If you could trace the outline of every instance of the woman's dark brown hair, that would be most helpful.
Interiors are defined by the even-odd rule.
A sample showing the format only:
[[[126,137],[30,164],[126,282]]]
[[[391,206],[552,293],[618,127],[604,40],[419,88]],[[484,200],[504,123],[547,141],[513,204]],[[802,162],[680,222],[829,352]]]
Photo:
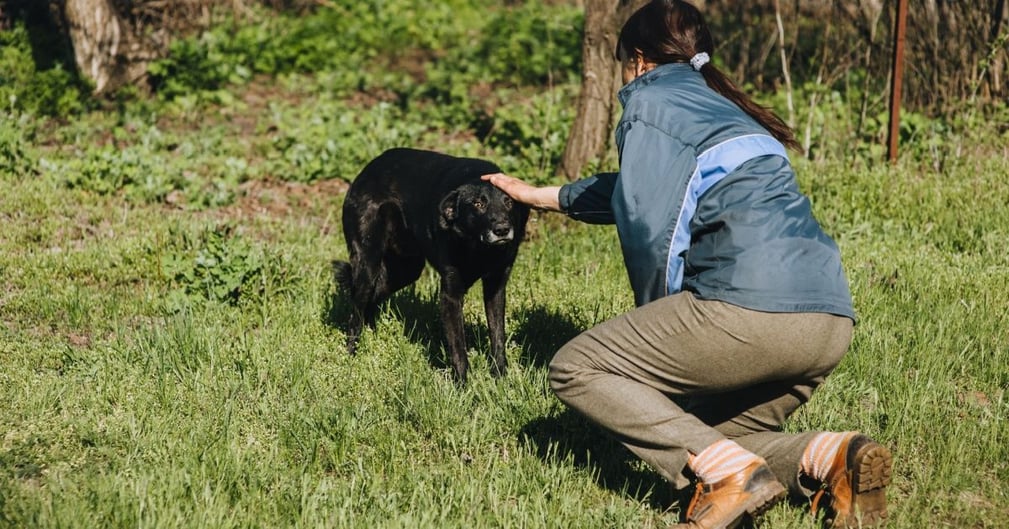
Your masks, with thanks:
[[[618,57],[622,49],[628,57],[639,53],[642,59],[655,64],[678,63],[688,63],[696,54],[704,52],[713,55],[713,40],[708,27],[699,10],[690,3],[680,0],[652,0],[633,14],[624,25],[620,33],[617,45]],[[758,104],[742,91],[724,74],[709,62],[700,67],[700,71],[709,87],[733,102],[765,128],[774,137],[788,147],[801,151],[802,147],[795,138],[793,131],[786,123],[769,109]]]

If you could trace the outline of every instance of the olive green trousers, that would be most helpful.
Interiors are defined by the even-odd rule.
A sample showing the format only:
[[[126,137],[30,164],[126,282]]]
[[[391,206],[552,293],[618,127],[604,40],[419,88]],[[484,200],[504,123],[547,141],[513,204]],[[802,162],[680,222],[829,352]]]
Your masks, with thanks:
[[[562,402],[614,434],[619,441],[679,489],[690,484],[684,472],[689,453],[696,454],[718,440],[728,438],[764,458],[778,478],[793,494],[810,494],[799,482],[800,461],[806,446],[817,432],[785,433],[780,428],[788,416],[809,399],[813,391],[838,364],[851,343],[853,324],[850,318],[822,313],[772,313],[750,310],[719,301],[700,300],[685,292],[662,298],[595,326],[571,340],[556,353],[550,365],[550,385]]]

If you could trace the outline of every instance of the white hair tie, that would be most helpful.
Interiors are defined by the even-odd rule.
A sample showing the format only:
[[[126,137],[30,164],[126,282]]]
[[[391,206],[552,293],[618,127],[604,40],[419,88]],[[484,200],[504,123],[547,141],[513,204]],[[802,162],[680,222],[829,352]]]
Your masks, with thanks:
[[[694,70],[699,72],[704,65],[710,62],[710,56],[705,52],[700,52],[693,56],[690,60],[690,64]]]

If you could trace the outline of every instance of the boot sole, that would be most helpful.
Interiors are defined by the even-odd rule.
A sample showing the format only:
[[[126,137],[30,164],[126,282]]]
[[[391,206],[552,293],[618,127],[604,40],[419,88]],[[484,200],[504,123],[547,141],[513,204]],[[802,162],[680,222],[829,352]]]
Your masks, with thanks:
[[[888,515],[887,511],[886,488],[892,481],[892,455],[889,449],[873,441],[868,441],[852,453],[849,453],[848,466],[851,472],[851,480],[853,492],[852,504],[854,511],[848,514],[846,519],[835,521],[834,526],[854,528],[875,526],[885,520]]]

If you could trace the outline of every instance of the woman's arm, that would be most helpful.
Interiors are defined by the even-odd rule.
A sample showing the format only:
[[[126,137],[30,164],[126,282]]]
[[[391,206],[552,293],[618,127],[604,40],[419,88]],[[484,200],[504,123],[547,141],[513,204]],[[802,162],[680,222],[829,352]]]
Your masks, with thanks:
[[[536,187],[516,178],[500,173],[482,175],[483,180],[487,181],[499,188],[515,200],[529,205],[534,208],[551,211],[560,211],[559,198],[560,186]]]

